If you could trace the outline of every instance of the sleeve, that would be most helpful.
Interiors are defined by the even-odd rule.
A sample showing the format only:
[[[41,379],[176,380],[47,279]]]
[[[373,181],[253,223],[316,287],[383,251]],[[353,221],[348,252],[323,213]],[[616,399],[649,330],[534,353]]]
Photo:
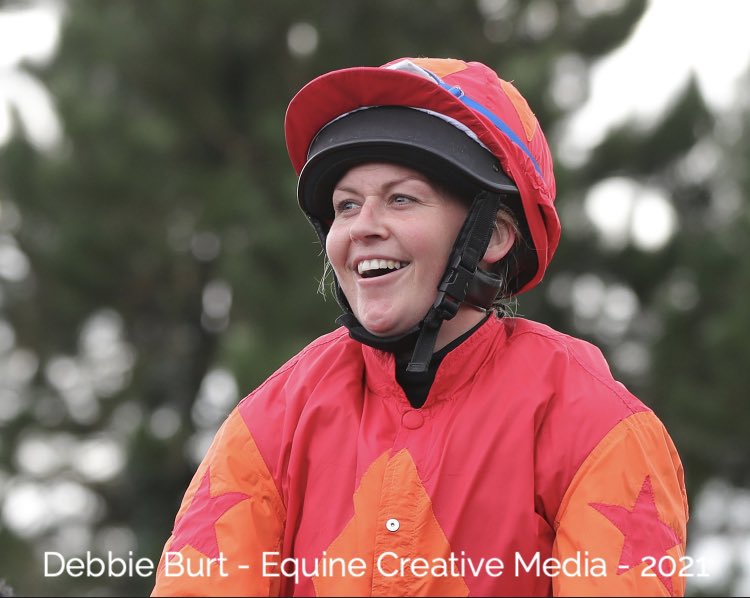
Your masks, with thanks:
[[[244,595],[271,596],[280,594],[279,577],[264,569],[263,554],[280,552],[286,516],[285,508],[276,485],[239,410],[235,409],[221,427],[188,488],[176,517],[172,533],[165,545],[157,570],[153,596],[221,596]]]
[[[691,576],[689,557],[685,556],[688,510],[682,465],[674,445],[659,419],[650,411],[642,411],[623,419],[598,443],[579,468],[566,491],[555,519],[556,537],[553,547],[554,563],[560,563],[560,572],[553,577],[553,595],[559,596],[684,596],[686,577]]]

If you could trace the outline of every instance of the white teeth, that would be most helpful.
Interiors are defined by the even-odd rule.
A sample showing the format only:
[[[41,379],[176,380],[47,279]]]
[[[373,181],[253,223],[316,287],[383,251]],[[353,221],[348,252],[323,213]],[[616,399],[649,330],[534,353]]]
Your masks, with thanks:
[[[404,265],[399,261],[380,259],[368,259],[360,262],[357,267],[359,275],[371,270],[384,269],[395,270],[399,269]]]

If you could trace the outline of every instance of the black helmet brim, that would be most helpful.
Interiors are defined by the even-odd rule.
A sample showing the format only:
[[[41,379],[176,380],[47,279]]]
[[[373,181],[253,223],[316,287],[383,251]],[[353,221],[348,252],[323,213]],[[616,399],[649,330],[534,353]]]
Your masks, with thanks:
[[[518,194],[518,188],[502,170],[496,157],[459,128],[437,116],[421,110],[397,106],[380,106],[358,110],[338,118],[324,127],[311,144],[307,161],[300,175],[298,185],[298,199],[304,212],[326,228],[333,219],[332,193],[336,184],[349,169],[358,164],[379,161],[395,163],[414,168],[450,190],[467,189],[467,200],[471,200],[475,190],[485,190],[505,194]]]

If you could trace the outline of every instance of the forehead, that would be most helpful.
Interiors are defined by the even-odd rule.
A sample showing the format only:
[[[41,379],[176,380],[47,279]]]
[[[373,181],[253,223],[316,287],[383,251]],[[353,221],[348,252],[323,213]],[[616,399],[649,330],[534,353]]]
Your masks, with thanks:
[[[408,181],[416,181],[427,185],[437,191],[441,190],[439,186],[422,173],[417,170],[403,165],[385,162],[369,162],[353,166],[345,172],[336,185],[334,190],[342,187],[361,182],[372,184],[389,184]]]

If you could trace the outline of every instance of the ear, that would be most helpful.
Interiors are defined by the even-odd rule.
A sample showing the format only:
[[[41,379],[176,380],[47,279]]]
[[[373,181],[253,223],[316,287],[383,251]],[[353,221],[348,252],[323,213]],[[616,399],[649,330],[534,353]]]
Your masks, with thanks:
[[[501,213],[498,213],[490,241],[482,262],[486,265],[490,265],[494,264],[506,256],[513,246],[516,240],[516,234],[514,228]]]

